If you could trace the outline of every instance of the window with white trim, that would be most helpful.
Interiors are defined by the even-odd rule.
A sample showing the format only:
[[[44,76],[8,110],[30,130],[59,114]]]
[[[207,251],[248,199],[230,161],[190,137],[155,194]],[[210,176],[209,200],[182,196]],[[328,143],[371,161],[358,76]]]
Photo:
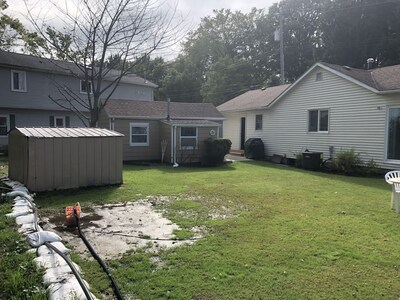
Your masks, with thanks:
[[[329,114],[328,110],[309,110],[308,113],[308,132],[328,132],[329,124]]]
[[[27,91],[26,84],[26,72],[24,71],[11,70],[11,91],[20,92],[25,92]]]
[[[262,114],[258,114],[260,115],[256,115],[255,118],[255,130],[262,130],[263,116]]]
[[[90,81],[80,80],[80,93],[86,94],[91,93],[92,93],[92,85]]]
[[[54,118],[54,123],[55,127],[61,128],[65,127],[65,119],[64,117],[56,116]]]
[[[387,159],[398,160],[400,160],[400,107],[395,107],[397,108],[389,108],[388,113],[387,136]]]
[[[322,72],[317,72],[316,75],[316,81],[322,81],[323,79],[323,77]]]
[[[147,123],[130,123],[130,146],[148,146],[149,144],[149,124]]]
[[[186,149],[188,150],[197,148],[197,138],[198,134],[197,129],[196,127],[181,127],[180,130],[180,149]]]
[[[7,136],[7,134],[9,130],[10,126],[9,121],[9,117],[6,115],[0,115],[0,136]]]

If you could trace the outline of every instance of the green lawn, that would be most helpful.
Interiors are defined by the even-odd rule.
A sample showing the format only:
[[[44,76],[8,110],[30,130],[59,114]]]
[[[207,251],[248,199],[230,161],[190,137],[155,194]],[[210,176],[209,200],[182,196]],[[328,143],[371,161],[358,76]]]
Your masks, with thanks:
[[[312,172],[261,162],[238,162],[219,168],[185,168],[130,166],[124,167],[124,184],[119,187],[94,188],[77,191],[49,194],[37,196],[37,202],[43,210],[58,210],[66,205],[79,201],[84,208],[94,203],[133,201],[149,195],[177,196],[179,200],[159,206],[167,216],[183,228],[183,236],[191,227],[200,226],[207,228],[207,236],[190,246],[185,246],[159,253],[157,259],[161,264],[154,262],[154,255],[138,251],[126,254],[122,259],[108,262],[124,294],[138,299],[381,299],[400,299],[400,252],[399,215],[389,209],[391,189],[383,179],[359,178]],[[107,280],[93,261],[84,261],[74,254],[74,259],[83,267],[86,279],[99,296],[110,291]],[[209,217],[217,212],[228,215],[226,219]]]

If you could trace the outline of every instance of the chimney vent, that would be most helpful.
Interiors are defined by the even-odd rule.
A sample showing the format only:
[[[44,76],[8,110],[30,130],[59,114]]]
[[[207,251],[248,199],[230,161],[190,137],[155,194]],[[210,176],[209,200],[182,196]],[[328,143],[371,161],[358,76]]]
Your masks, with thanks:
[[[374,68],[375,60],[372,58],[368,58],[367,61],[367,70],[373,69]]]

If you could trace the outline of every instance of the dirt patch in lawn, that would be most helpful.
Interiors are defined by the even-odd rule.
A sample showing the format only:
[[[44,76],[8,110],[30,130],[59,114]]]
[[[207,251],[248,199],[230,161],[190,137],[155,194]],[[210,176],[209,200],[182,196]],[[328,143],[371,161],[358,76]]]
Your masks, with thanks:
[[[185,240],[177,240],[173,233],[175,229],[179,231],[180,227],[164,217],[161,213],[154,210],[152,201],[141,200],[133,203],[94,206],[91,208],[84,208],[81,214],[81,227],[84,234],[89,242],[100,256],[105,259],[117,258],[129,250],[142,249],[149,252],[156,252],[159,250],[190,243],[201,237],[201,233],[197,232],[193,238]],[[64,225],[65,221],[65,215],[61,214],[57,216],[50,216],[42,217],[44,223],[43,228],[57,232],[75,252],[84,256],[90,255],[82,241],[78,236],[77,229],[69,228]]]

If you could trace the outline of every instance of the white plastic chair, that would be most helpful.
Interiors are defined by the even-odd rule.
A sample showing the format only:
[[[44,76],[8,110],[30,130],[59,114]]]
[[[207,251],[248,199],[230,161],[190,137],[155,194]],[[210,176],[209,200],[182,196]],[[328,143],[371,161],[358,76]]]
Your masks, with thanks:
[[[385,179],[388,184],[392,185],[392,193],[390,207],[393,208],[393,204],[395,201],[396,211],[398,214],[399,212],[399,205],[398,201],[400,190],[400,181],[397,184],[395,181],[396,179],[400,180],[400,175],[400,171],[391,171],[385,174]]]
[[[400,212],[399,203],[400,187],[400,182],[394,182],[393,186],[394,188],[394,192],[392,194],[392,195],[394,199],[396,210],[397,214],[398,213]],[[394,196],[393,194],[394,193]]]

